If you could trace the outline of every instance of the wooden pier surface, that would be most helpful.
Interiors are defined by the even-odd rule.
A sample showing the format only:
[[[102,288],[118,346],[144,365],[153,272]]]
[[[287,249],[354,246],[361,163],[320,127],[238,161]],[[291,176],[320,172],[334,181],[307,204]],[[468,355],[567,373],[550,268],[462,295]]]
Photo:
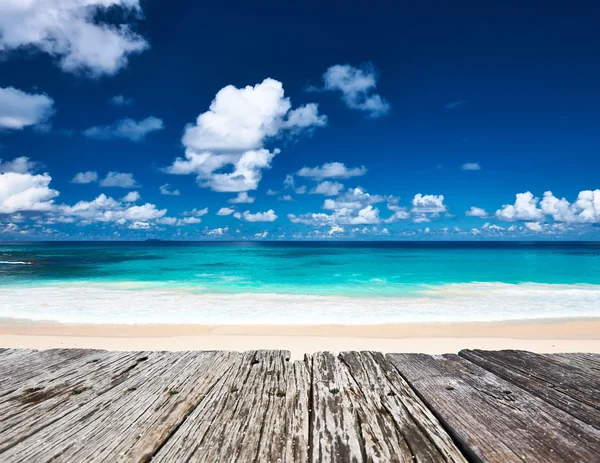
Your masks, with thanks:
[[[114,352],[72,349],[46,350],[0,349],[0,462],[100,462],[139,461],[166,462],[468,462],[600,462],[600,354],[562,354],[542,355],[521,351],[461,351],[459,355],[387,354],[372,352],[319,353],[291,362],[287,351]]]

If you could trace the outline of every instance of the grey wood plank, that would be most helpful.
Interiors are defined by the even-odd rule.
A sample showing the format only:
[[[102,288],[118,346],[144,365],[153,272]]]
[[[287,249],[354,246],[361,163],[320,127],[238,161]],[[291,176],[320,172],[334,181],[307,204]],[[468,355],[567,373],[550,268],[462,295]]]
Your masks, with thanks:
[[[566,364],[546,356],[524,351],[507,350],[495,351],[471,350],[462,350],[459,355],[529,392],[572,415],[584,422],[600,429],[600,378],[586,373],[580,369]]]
[[[556,354],[544,354],[545,356],[573,367],[581,369],[588,374],[600,377],[600,354],[588,353],[558,353]]]
[[[365,446],[363,454],[367,461],[399,462],[403,461],[438,462],[466,462],[463,456],[439,422],[382,354],[377,352],[342,352],[339,357],[342,363],[335,364],[348,370],[350,383],[348,391],[341,391],[335,395],[348,394],[350,406],[355,412],[363,442]]]
[[[70,368],[74,362],[87,358],[90,359],[101,351],[82,349],[53,349],[40,351],[25,349],[11,349],[10,355],[3,358],[0,362],[0,396],[21,387],[22,383],[30,380],[38,376],[43,373],[53,372],[65,367]]]
[[[221,379],[183,424],[153,458],[153,462],[191,461],[200,462],[307,461],[307,444],[302,435],[307,428],[308,414],[308,373],[307,366],[289,362],[289,351],[251,351],[245,353]]]
[[[415,390],[472,460],[495,462],[585,462],[600,461],[600,431],[471,362],[455,355],[432,356],[421,354],[388,354],[387,357]]]
[[[116,352],[96,351],[93,356],[75,359],[68,365],[55,371],[35,370],[38,374],[29,380],[19,383],[19,387],[0,398],[0,454],[29,437],[62,419],[70,420],[69,415],[79,410],[81,406],[94,398],[103,394],[129,377],[149,357],[155,357],[161,354],[137,352]]]
[[[15,445],[0,456],[3,462],[31,461],[84,461],[89,462],[112,461],[149,461],[153,455],[182,423],[217,381],[231,365],[237,354],[229,352],[171,352],[165,353],[150,353],[142,368],[136,368],[124,381],[119,382],[101,395],[92,398],[67,416]]]

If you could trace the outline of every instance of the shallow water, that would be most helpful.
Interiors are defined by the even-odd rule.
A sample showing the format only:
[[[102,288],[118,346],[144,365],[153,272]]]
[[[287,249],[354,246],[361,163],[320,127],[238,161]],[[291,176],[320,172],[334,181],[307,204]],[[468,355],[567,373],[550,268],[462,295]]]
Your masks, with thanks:
[[[201,243],[154,243],[37,243],[0,245],[0,317],[41,319],[80,323],[338,323],[350,324],[427,321],[496,320],[600,316],[600,243]]]

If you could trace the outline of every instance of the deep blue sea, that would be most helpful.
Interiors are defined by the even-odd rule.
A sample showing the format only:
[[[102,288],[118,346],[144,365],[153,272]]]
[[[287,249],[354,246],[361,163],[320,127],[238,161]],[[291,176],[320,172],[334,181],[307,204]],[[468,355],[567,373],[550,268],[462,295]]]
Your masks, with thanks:
[[[0,243],[0,317],[79,323],[322,324],[360,324],[441,321],[481,321],[600,316],[600,243],[434,242],[247,242],[240,243],[173,242],[51,242],[47,243]]]

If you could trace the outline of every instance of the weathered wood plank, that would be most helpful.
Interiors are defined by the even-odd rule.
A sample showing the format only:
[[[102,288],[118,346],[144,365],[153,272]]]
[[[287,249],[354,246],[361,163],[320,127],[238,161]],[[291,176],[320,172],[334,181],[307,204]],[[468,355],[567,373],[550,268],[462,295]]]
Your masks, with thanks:
[[[408,461],[439,462],[444,461],[461,462],[465,461],[463,457],[439,423],[390,364],[378,353],[343,352],[338,359],[330,353],[324,352],[313,355],[313,401],[311,461],[327,462],[340,461],[356,462],[365,461],[398,462]]]
[[[151,353],[142,368],[135,369],[129,377],[119,382],[99,396],[92,398],[63,419],[37,432],[0,455],[3,462],[24,461],[32,462],[53,460],[97,462],[102,461],[149,461],[152,456],[181,424],[225,371],[230,367],[237,354],[228,352],[181,352],[177,353]]]
[[[572,415],[584,422],[600,429],[600,379],[596,376],[590,375],[579,369],[545,356],[526,351],[504,350],[499,351],[463,350],[459,355],[529,392]]]
[[[39,375],[40,371],[48,372],[57,370],[63,367],[71,365],[73,361],[94,355],[98,351],[79,349],[54,349],[41,351],[26,349],[8,349],[0,360],[0,395],[19,387],[21,382],[26,381]]]
[[[388,354],[387,357],[437,416],[461,447],[472,459],[493,462],[538,462],[542,463],[571,461],[584,462],[600,461],[600,431],[482,368],[456,355],[431,356],[422,354]]]
[[[366,446],[365,453],[368,461],[432,461],[462,462],[466,461],[449,436],[434,416],[400,375],[380,352],[342,352],[339,357],[362,395],[350,396],[353,408],[363,415],[360,417],[363,439],[367,443],[366,424],[373,430],[379,428],[382,439],[372,441],[371,446]],[[389,453],[380,451],[383,446],[389,448]],[[402,453],[407,450],[406,455]]]
[[[245,353],[221,379],[183,424],[153,458],[153,462],[190,461],[202,462],[241,461],[306,461],[306,451],[300,435],[306,427],[303,423],[308,420],[308,407],[303,396],[308,388],[306,367],[288,362],[290,353],[286,351],[252,351]],[[287,404],[297,402],[297,406],[290,409]],[[293,380],[289,379],[292,372],[297,375]],[[297,417],[296,412],[306,416]],[[294,460],[285,460],[292,457],[298,458]],[[291,448],[287,440],[292,440]]]
[[[20,381],[19,387],[0,398],[0,454],[28,437],[66,417],[79,409],[81,405],[104,393],[128,378],[136,368],[150,356],[153,357],[159,355],[154,353],[118,352],[97,351],[94,355],[76,359],[69,364],[55,371],[48,371],[36,369],[37,375],[26,381]]]
[[[557,354],[545,354],[545,356],[573,367],[578,368],[588,374],[600,377],[600,354],[586,353],[559,353]]]

